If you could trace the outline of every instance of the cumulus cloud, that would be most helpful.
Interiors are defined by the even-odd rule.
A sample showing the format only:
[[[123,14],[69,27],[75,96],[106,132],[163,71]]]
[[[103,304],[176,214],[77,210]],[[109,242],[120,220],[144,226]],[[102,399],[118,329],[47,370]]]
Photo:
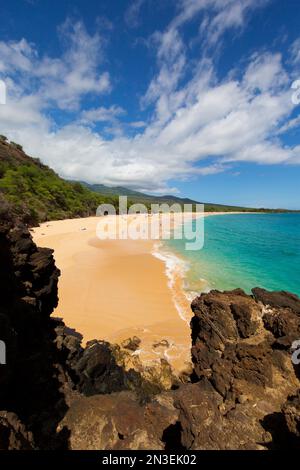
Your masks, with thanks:
[[[19,42],[11,41],[7,43],[0,41],[0,71],[2,72],[9,73],[17,71],[20,72],[32,72],[32,61],[36,58],[36,53],[26,39],[22,38]]]
[[[85,109],[81,100],[89,93],[98,96],[110,90],[110,77],[103,65],[103,39],[98,34],[90,35],[81,23],[66,22],[59,32],[66,44],[61,57],[40,56],[35,46],[24,39],[18,42],[0,43],[0,73],[9,85],[8,103],[0,108],[1,133],[22,144],[30,154],[40,157],[64,177],[114,185],[123,185],[146,191],[166,192],[175,191],[169,184],[172,179],[185,180],[198,175],[215,174],[232,168],[237,161],[247,161],[268,164],[300,164],[300,148],[283,146],[279,136],[299,123],[290,119],[293,109],[289,79],[280,54],[263,52],[250,56],[238,75],[234,69],[225,77],[218,79],[213,59],[203,54],[193,68],[189,67],[187,49],[180,28],[200,11],[206,13],[206,29],[212,32],[209,40],[212,44],[229,28],[242,27],[250,10],[265,3],[246,0],[181,0],[176,16],[163,32],[155,32],[150,41],[156,49],[157,72],[153,77],[142,100],[142,107],[149,107],[149,120],[123,123],[119,120],[127,112],[116,104]],[[77,117],[72,124],[58,126],[48,112],[55,107],[67,111],[77,109]],[[96,130],[96,123],[107,123],[108,127],[101,132]],[[108,139],[107,132],[113,134]]]
[[[36,48],[25,39],[15,42],[0,42],[0,73],[12,79],[13,87],[10,94],[15,94],[16,90],[21,89],[23,93],[33,92],[43,100],[45,106],[49,105],[49,101],[59,108],[72,110],[78,108],[83,97],[91,93],[100,95],[109,91],[111,87],[109,74],[106,70],[99,72],[99,66],[103,59],[103,42],[100,34],[89,35],[81,22],[73,22],[68,18],[59,30],[62,41],[66,46],[64,52],[61,57],[56,58],[46,56],[40,57]]]

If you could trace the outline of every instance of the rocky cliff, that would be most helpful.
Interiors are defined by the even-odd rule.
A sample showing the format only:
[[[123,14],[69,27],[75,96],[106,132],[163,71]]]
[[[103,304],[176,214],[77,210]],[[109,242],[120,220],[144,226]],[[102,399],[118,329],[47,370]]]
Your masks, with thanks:
[[[299,365],[293,364],[291,358],[293,341],[300,339],[300,300],[292,294],[267,292],[261,289],[254,289],[251,297],[240,290],[222,293],[214,291],[196,298],[192,304],[193,315],[191,327],[193,374],[182,383],[174,383],[166,391],[155,374],[125,366],[124,353],[119,347],[97,339],[82,348],[80,335],[65,326],[63,321],[49,317],[57,303],[57,284],[59,275],[51,250],[36,248],[26,227],[12,218],[7,211],[2,211],[0,226],[0,340],[5,342],[7,349],[6,365],[0,365],[0,449],[9,449],[252,449],[295,448],[300,446],[300,398]],[[167,364],[163,364],[161,370],[171,378]]]

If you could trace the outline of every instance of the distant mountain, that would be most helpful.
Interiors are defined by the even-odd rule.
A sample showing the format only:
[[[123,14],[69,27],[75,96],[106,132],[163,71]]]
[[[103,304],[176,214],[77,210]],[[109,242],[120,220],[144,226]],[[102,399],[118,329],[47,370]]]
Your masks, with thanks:
[[[149,210],[152,203],[160,204],[165,203],[170,205],[174,203],[185,204],[192,204],[194,211],[197,201],[170,195],[156,196],[146,194],[123,187],[109,187],[102,184],[90,184],[83,182],[67,181],[57,175],[52,169],[45,165],[37,158],[33,158],[25,154],[21,146],[13,142],[8,142],[5,136],[0,136],[0,218],[2,213],[3,206],[9,205],[12,212],[29,225],[34,225],[47,220],[54,220],[95,215],[98,205],[105,203],[113,204],[118,212],[118,195],[128,195],[128,205],[135,203],[144,203]],[[205,203],[206,212],[231,211],[267,211],[267,209],[257,209],[217,204]]]
[[[128,196],[133,203],[142,203],[148,206],[155,203],[160,204],[165,203],[170,204],[179,203],[180,205],[187,204],[191,204],[195,207],[195,204],[200,204],[200,202],[187,198],[181,198],[173,195],[155,196],[132,190],[121,186],[109,187],[102,184],[89,184],[85,182],[80,183],[91,190],[104,195],[117,196]],[[211,203],[205,203],[205,212],[229,212],[268,211],[268,209],[261,208],[261,209],[227,205]]]
[[[80,183],[89,189],[95,192],[100,193],[104,195],[118,195],[134,197],[138,197],[138,198],[146,196],[146,195],[140,192],[132,190],[129,189],[121,186],[111,187],[107,186],[103,184],[90,184],[83,181],[80,181]]]

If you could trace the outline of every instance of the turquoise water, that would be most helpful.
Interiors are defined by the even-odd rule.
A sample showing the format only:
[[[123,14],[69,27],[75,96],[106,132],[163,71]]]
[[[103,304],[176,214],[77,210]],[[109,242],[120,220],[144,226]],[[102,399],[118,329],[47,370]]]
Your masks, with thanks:
[[[208,290],[212,288],[221,290],[241,287],[248,293],[253,287],[258,286],[272,290],[287,290],[300,296],[300,214],[244,214],[240,215],[222,215],[205,217],[205,239],[204,248],[199,251],[185,251],[185,240],[171,240],[166,242],[169,249],[186,259],[189,263],[189,269],[187,277],[188,287],[191,291]],[[195,228],[195,221],[192,222]]]

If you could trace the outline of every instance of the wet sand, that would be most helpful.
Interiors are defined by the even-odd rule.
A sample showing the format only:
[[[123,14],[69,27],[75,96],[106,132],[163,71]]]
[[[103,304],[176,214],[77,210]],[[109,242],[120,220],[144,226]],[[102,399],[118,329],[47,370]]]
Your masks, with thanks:
[[[158,241],[150,240],[101,240],[95,235],[99,217],[88,218],[47,222],[32,230],[34,241],[40,246],[53,248],[57,266],[62,271],[59,283],[59,304],[52,316],[62,317],[66,324],[82,334],[84,343],[95,338],[119,343],[123,340],[135,335],[142,340],[138,353],[144,364],[164,356],[178,372],[186,369],[190,362],[190,334],[189,321],[191,317],[190,302],[186,299],[182,286],[182,273],[174,271],[172,284],[167,276],[165,262],[152,255]],[[126,216],[131,220],[146,220],[147,216],[141,214],[137,216]],[[154,343],[158,343],[166,339],[165,346],[152,347]],[[112,221],[114,217],[119,221],[121,216],[107,216],[106,222]]]
[[[142,339],[140,356],[142,361],[148,361],[164,355],[166,351],[159,348],[152,348],[152,344],[167,339],[173,365],[177,369],[185,368],[185,363],[189,361],[190,333],[187,322],[181,319],[174,304],[168,284],[164,262],[151,255],[155,243],[150,240],[99,240],[96,236],[96,226],[99,220],[96,216],[84,219],[74,219],[43,223],[40,227],[33,229],[34,240],[40,246],[53,248],[56,263],[61,271],[59,283],[59,304],[52,316],[62,317],[66,324],[82,334],[85,342],[96,338],[119,342],[135,334]],[[189,310],[189,304],[182,294],[187,310]]]

